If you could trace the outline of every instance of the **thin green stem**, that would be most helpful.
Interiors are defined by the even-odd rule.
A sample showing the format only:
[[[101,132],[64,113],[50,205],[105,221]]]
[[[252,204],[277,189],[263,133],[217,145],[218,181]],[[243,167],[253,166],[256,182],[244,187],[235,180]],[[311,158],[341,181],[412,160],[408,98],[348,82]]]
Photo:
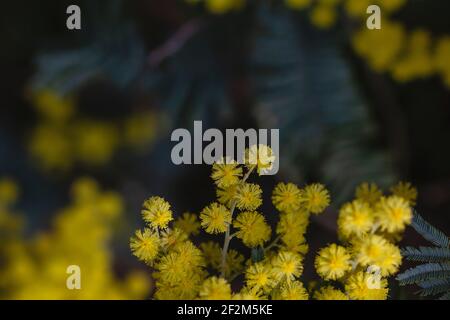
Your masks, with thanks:
[[[279,242],[281,238],[281,237],[279,234],[267,247],[263,249],[264,253],[265,253],[274,247],[278,246]]]
[[[222,250],[221,269],[221,277],[223,278],[225,277],[225,273],[227,254],[229,246],[231,240],[234,236],[236,234],[230,235],[231,223],[227,225],[227,228],[225,233],[225,237],[223,246]],[[243,178],[240,182],[240,184],[244,184],[247,180],[254,169],[255,169],[256,165],[253,166],[249,168],[249,169]],[[236,201],[234,200],[230,209],[231,220],[232,222],[234,212],[236,207]]]

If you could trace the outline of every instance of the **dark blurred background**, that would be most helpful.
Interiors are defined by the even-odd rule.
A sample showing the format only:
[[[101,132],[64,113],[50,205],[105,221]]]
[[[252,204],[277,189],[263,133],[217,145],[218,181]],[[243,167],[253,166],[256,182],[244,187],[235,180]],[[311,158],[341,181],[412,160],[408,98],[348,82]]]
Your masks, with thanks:
[[[354,187],[364,181],[375,182],[385,188],[399,180],[411,181],[419,191],[417,209],[429,222],[450,234],[450,89],[438,73],[399,82],[387,71],[377,72],[352,48],[351,37],[362,25],[360,20],[348,16],[343,8],[336,8],[336,23],[325,30],[310,22],[307,10],[288,9],[282,1],[249,1],[242,9],[219,13],[210,12],[202,6],[173,0],[93,1],[7,1],[2,4],[0,67],[1,106],[0,111],[0,177],[12,177],[21,187],[20,210],[26,215],[28,234],[49,227],[54,212],[68,201],[69,186],[77,177],[89,175],[95,178],[106,188],[119,191],[126,199],[127,213],[121,239],[116,245],[120,270],[135,263],[128,250],[128,235],[140,222],[139,212],[142,201],[151,194],[161,195],[171,202],[177,214],[187,211],[198,212],[215,197],[208,166],[174,166],[170,160],[170,132],[177,127],[191,128],[194,120],[202,120],[205,127],[228,128],[279,128],[281,135],[281,171],[277,176],[261,178],[265,197],[264,212],[271,213],[270,191],[277,181],[310,182],[321,181],[329,187],[335,203],[330,212],[315,219],[308,232],[311,256],[321,246],[336,239],[336,220],[338,207],[353,195]],[[76,111],[71,121],[83,123],[78,131],[98,133],[100,146],[107,139],[106,156],[97,162],[85,157],[97,150],[95,141],[77,153],[67,140],[82,139],[80,135],[70,133],[66,140],[60,143],[61,131],[47,136],[49,146],[67,143],[71,154],[64,155],[62,162],[70,165],[45,165],[47,157],[59,157],[34,140],[40,127],[49,124],[37,107],[41,92],[70,97]],[[450,2],[443,0],[410,0],[399,10],[389,15],[389,19],[400,22],[408,32],[418,29],[427,30],[433,40],[449,37]],[[82,11],[82,30],[69,32],[66,27],[66,9],[69,4],[78,4]],[[412,230],[408,230],[403,241],[412,246],[424,241]],[[305,278],[316,278],[312,266],[307,266]],[[115,132],[120,142],[110,142],[106,132]],[[148,115],[148,122],[138,120]],[[375,50],[388,50],[382,45]],[[33,141],[40,146],[33,149]]]

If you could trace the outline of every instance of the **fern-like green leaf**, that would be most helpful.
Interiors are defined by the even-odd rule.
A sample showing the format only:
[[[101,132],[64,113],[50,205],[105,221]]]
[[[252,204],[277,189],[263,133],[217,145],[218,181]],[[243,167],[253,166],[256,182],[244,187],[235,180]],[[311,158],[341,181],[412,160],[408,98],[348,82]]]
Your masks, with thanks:
[[[450,300],[450,292],[445,293],[444,295],[439,298],[439,300]]]
[[[441,231],[434,227],[426,221],[416,212],[414,212],[413,220],[412,223],[412,227],[427,240],[440,247],[447,248],[450,246],[450,241],[448,237]]]
[[[418,285],[423,289],[419,291],[422,296],[436,295],[441,293],[450,292],[450,279],[434,279],[432,280],[427,280],[418,284]]]
[[[400,285],[404,285],[417,283],[433,279],[444,279],[450,277],[450,265],[446,263],[429,263],[427,264],[423,264],[409,269],[402,273],[397,276],[397,280],[400,281]]]
[[[402,248],[402,255],[408,260],[412,261],[435,262],[441,262],[450,261],[450,248],[430,247],[424,247],[422,246],[418,248],[410,247]]]
[[[293,13],[282,5],[270,5],[267,1],[258,6],[251,50],[250,61],[251,83],[255,98],[253,113],[260,128],[280,128],[280,146],[293,146],[282,149],[283,157],[280,169],[299,184],[313,177],[324,182],[333,194],[337,204],[351,195],[356,185],[363,181],[372,181],[382,186],[391,184],[394,180],[388,155],[372,143],[376,137],[376,129],[365,100],[357,89],[356,81],[340,48],[339,35],[336,31],[324,32],[311,27],[307,21],[308,17]],[[352,171],[351,176],[345,173]]]

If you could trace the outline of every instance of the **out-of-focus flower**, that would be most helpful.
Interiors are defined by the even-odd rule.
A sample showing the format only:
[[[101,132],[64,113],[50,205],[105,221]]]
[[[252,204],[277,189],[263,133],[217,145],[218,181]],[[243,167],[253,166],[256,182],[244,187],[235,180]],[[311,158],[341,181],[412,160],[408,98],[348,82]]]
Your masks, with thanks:
[[[388,293],[387,285],[387,281],[384,279],[381,280],[378,288],[375,286],[371,286],[371,277],[374,275],[361,271],[352,275],[346,280],[345,285],[345,289],[350,298],[356,300],[386,300]]]
[[[405,46],[406,38],[406,34],[403,26],[398,23],[393,22],[387,21],[382,21],[382,28],[379,30],[370,30],[366,28],[363,28],[354,35],[352,41],[355,51],[366,60],[373,69],[378,72],[383,72],[391,69]],[[383,50],[376,50],[379,48],[383,48]]]
[[[6,178],[1,178],[0,181],[0,207],[7,207],[14,204],[17,200],[19,195],[19,189],[17,185],[12,179]]]
[[[379,200],[382,196],[382,192],[379,188],[375,183],[370,183],[365,182],[360,185],[356,188],[355,195],[356,199],[360,200],[364,202],[365,202],[371,206],[374,206]]]
[[[375,215],[379,222],[381,229],[390,233],[394,233],[396,232],[403,231],[407,225],[411,223],[412,217],[412,211],[406,199],[396,196],[391,196],[386,198],[382,198],[378,204],[375,210]]]
[[[414,206],[416,204],[417,194],[418,196],[417,189],[413,187],[411,183],[407,182],[400,182],[393,186],[390,190],[393,195],[397,196],[402,198],[408,202],[410,206]]]
[[[157,117],[159,116],[153,112],[146,111],[144,112],[137,112],[132,114],[125,120],[124,127],[124,138],[125,142],[133,148],[139,151],[143,151],[148,149],[155,139],[158,132],[158,127],[157,123],[161,120]]]
[[[303,9],[307,7],[311,4],[311,0],[285,0],[285,4],[289,7],[293,9]]]
[[[352,202],[345,204],[340,210],[338,221],[338,232],[340,236],[344,239],[348,239],[354,236],[359,237],[367,233],[372,229],[374,222],[374,216],[371,208],[368,203],[364,202],[360,200],[356,200]]]
[[[448,88],[450,85],[450,63],[448,58],[450,55],[450,37],[448,36],[442,38],[437,41],[436,48],[433,57],[434,64],[444,81]]]
[[[431,38],[429,34],[422,30],[418,30],[411,33],[409,40],[406,46],[406,51],[400,59],[392,66],[392,74],[394,78],[400,82],[404,82],[419,78],[429,77],[434,71],[434,66],[431,51]]]
[[[112,237],[114,223],[123,211],[111,215],[111,207],[103,205],[96,206],[98,199],[107,197],[91,179],[86,178],[74,184],[75,192],[72,192],[71,203],[57,214],[50,230],[38,234],[30,239],[23,239],[20,235],[20,230],[15,230],[16,234],[9,239],[2,239],[0,246],[0,254],[2,261],[0,268],[0,297],[8,299],[124,299],[128,298],[137,299],[145,298],[150,288],[150,278],[140,273],[129,273],[124,282],[116,277],[112,264],[112,255],[108,248]],[[66,287],[67,269],[71,265],[80,266],[82,290],[70,290]],[[0,234],[5,235],[10,227],[0,222]],[[86,185],[95,185],[95,188],[85,188]],[[91,191],[93,195],[86,195]]]
[[[175,222],[174,223],[174,227],[183,230],[188,236],[191,235],[198,235],[200,230],[200,223],[196,214],[185,212],[181,217],[177,218]]]

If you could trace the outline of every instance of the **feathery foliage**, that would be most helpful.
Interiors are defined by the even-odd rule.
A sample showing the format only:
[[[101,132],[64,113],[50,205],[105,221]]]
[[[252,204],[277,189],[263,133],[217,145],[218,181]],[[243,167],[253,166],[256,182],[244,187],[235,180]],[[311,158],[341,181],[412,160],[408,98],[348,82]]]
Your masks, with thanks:
[[[250,69],[255,101],[254,115],[260,127],[271,127],[280,128],[281,145],[296,147],[283,149],[283,157],[282,169],[300,180],[311,178],[308,174],[325,181],[339,201],[349,197],[355,186],[361,181],[373,181],[383,186],[392,184],[393,177],[386,154],[373,145],[375,129],[367,110],[366,102],[356,89],[355,82],[343,53],[339,48],[339,34],[334,31],[324,32],[313,28],[299,18],[300,13],[294,13],[282,6],[262,4],[256,9],[253,37],[254,41],[250,57]],[[352,170],[352,175],[345,174]],[[327,159],[320,162],[316,159]]]
[[[412,227],[427,240],[436,245],[440,247],[447,248],[450,246],[450,241],[448,237],[441,231],[434,227],[426,221],[425,221],[416,211],[413,218]]]
[[[397,276],[397,280],[403,285],[415,284],[420,287],[419,294],[422,296],[433,296],[444,293],[439,299],[448,300],[450,297],[450,257],[449,238],[441,231],[434,227],[426,221],[415,211],[412,224],[414,229],[426,239],[438,247],[422,247],[417,248],[411,247],[407,247],[402,250],[402,254],[404,258],[410,261],[415,261],[426,262],[405,271]]]

